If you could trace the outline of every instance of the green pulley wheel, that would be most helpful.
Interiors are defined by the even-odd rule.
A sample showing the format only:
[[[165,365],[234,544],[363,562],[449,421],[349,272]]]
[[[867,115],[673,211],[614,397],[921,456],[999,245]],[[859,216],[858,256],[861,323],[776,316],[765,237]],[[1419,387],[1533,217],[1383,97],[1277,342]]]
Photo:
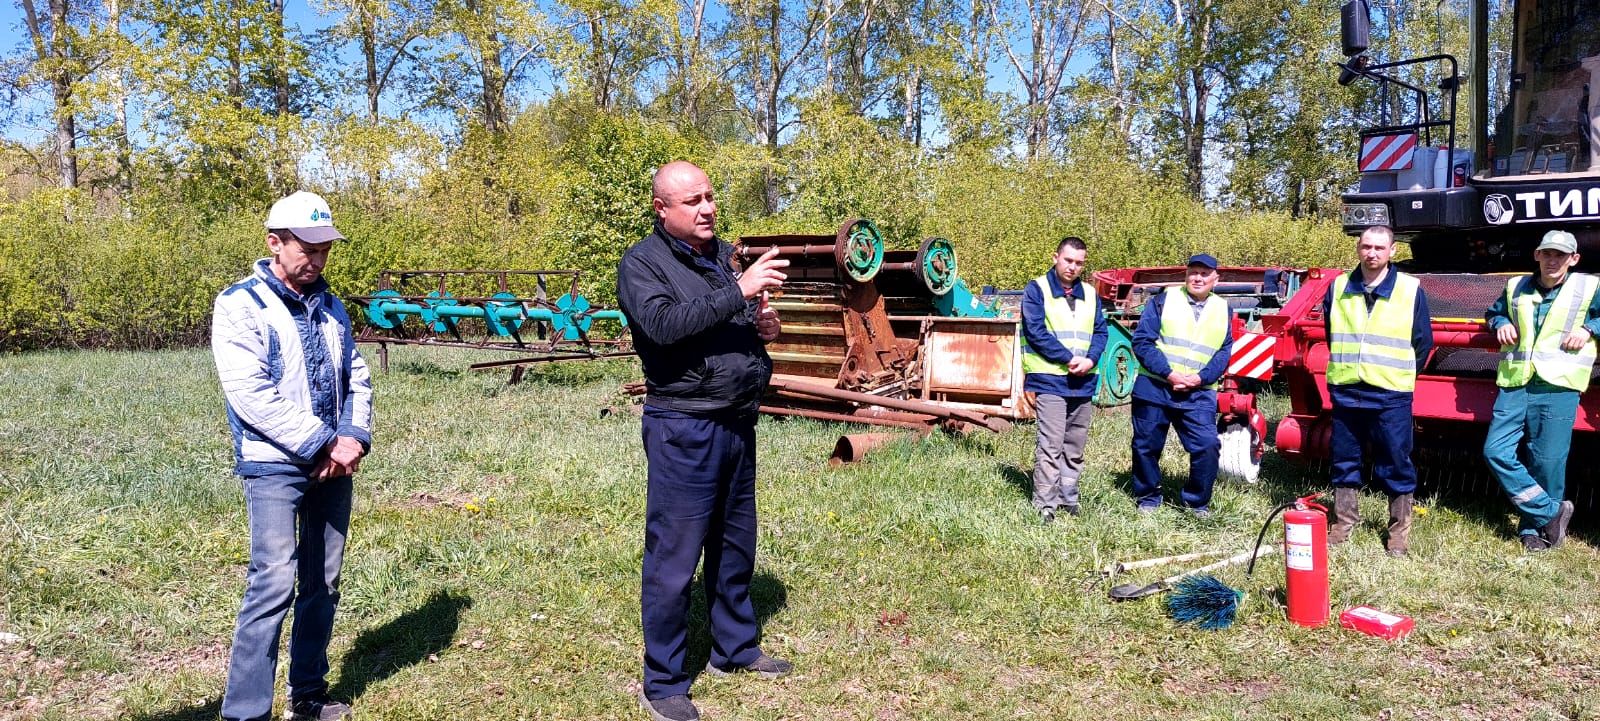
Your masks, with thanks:
[[[880,233],[871,221],[864,219],[853,219],[843,223],[836,234],[835,259],[840,269],[855,282],[864,283],[872,280],[883,266],[884,244]]]
[[[587,313],[591,305],[583,295],[562,294],[556,301],[556,307],[560,312],[553,315],[552,324],[555,331],[561,334],[564,340],[579,340],[580,332],[587,333],[594,320]]]
[[[1116,321],[1107,319],[1108,334],[1107,343],[1097,365],[1099,381],[1094,403],[1102,407],[1120,406],[1130,402],[1134,384],[1141,367],[1134,355],[1129,332]]]
[[[936,296],[943,296],[953,288],[958,278],[956,258],[952,243],[946,239],[932,236],[923,242],[918,252],[916,261],[919,274],[926,287]]]
[[[421,309],[402,300],[398,291],[391,289],[383,289],[374,293],[371,300],[365,303],[365,314],[368,321],[376,327],[388,330],[395,329],[413,314]]]

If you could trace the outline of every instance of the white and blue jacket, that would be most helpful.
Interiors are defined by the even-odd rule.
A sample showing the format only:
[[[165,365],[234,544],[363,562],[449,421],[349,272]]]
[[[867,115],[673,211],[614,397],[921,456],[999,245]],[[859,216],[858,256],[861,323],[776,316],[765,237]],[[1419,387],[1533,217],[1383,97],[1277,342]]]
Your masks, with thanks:
[[[298,294],[271,273],[269,258],[256,261],[253,274],[222,291],[214,302],[211,342],[234,442],[236,473],[245,476],[309,472],[323,449],[337,436],[351,437],[370,449],[372,414],[370,374],[354,344],[348,313],[321,278]]]

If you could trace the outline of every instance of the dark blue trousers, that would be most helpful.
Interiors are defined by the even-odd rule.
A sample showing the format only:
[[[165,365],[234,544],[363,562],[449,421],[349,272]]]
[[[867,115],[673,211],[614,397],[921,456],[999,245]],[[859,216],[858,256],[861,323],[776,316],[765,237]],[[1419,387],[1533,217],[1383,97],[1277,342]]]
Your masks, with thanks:
[[[1182,488],[1181,497],[1184,506],[1197,509],[1208,508],[1218,471],[1220,443],[1216,426],[1217,415],[1215,406],[1185,407],[1164,406],[1134,397],[1131,410],[1133,425],[1132,452],[1132,490],[1139,506],[1159,506],[1162,502],[1160,461],[1170,426],[1176,426],[1182,446],[1190,455],[1189,479]]]
[[[647,407],[642,420],[642,435],[648,463],[646,521],[641,590],[645,696],[653,700],[687,693],[692,675],[684,668],[687,646],[687,619],[693,575],[704,551],[703,584],[709,610],[712,643],[709,663],[722,669],[752,664],[759,656],[757,621],[749,590],[753,572],[757,533],[755,490],[755,420],[753,416],[706,418]]]
[[[1331,452],[1331,486],[1358,488],[1362,486],[1362,468],[1363,446],[1372,454],[1374,485],[1390,496],[1414,493],[1416,486],[1416,473],[1411,457],[1413,442],[1412,409],[1410,404],[1385,408],[1363,408],[1334,405],[1332,417]]]

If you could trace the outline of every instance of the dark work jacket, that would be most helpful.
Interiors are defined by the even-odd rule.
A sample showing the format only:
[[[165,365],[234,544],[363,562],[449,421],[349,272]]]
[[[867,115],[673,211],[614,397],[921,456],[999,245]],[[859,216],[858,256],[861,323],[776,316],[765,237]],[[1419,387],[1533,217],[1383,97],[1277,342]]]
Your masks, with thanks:
[[[669,236],[658,222],[652,233],[626,251],[618,268],[617,291],[618,302],[628,321],[634,346],[643,364],[647,389],[646,406],[699,415],[756,414],[762,395],[772,373],[772,363],[756,330],[756,305],[743,299],[731,269],[732,245],[717,240],[715,260],[695,254],[688,245]]]

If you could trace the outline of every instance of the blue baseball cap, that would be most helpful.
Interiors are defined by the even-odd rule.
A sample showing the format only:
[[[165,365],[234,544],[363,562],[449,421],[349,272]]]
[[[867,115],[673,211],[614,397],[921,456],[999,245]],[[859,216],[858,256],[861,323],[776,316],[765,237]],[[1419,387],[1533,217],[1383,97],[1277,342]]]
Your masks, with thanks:
[[[1186,266],[1199,265],[1215,270],[1219,267],[1218,262],[1211,254],[1201,253],[1189,256]]]

